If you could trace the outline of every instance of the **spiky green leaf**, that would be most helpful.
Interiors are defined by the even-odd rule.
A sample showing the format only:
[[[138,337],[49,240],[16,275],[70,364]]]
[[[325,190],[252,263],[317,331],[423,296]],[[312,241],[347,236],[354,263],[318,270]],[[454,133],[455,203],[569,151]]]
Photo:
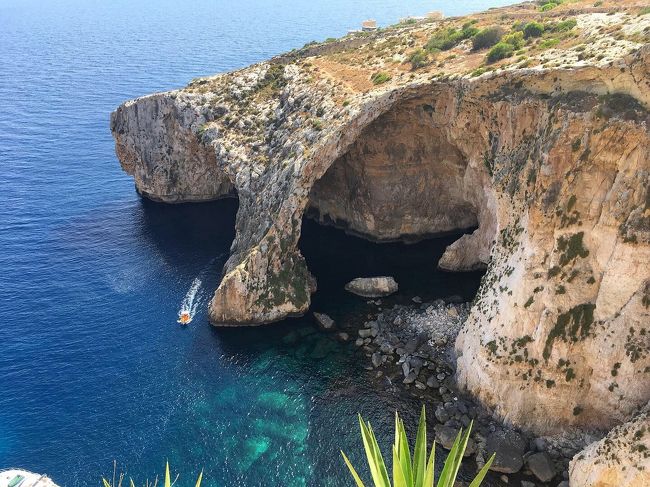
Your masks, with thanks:
[[[426,456],[427,443],[426,424],[426,417],[425,406],[423,405],[422,407],[416,439],[413,457],[413,465],[412,469],[413,473],[413,485],[416,487],[423,487],[427,459]]]
[[[357,486],[358,487],[365,487],[360,477],[352,465],[350,461],[343,451],[341,451],[341,453],[346,464],[351,473],[351,474],[354,479]]]
[[[375,436],[369,423],[366,425],[359,414],[359,420],[363,441],[368,463],[370,468],[371,475],[376,486],[381,487],[385,485],[389,485],[388,473]]]
[[[453,487],[452,474],[456,467],[454,463],[457,457],[457,453],[461,440],[462,428],[457,435],[455,440],[449,453],[444,463],[442,471],[439,478],[437,487]]]
[[[399,459],[408,485],[413,486],[413,480],[412,463],[408,441],[404,425],[403,420],[399,419],[399,423],[398,427],[399,433],[399,444],[400,448],[398,451]]]
[[[435,442],[434,440],[430,454],[428,463],[426,469],[425,475],[422,486],[425,487],[433,487],[434,483],[435,469]]]
[[[400,460],[400,455],[396,443],[393,446],[393,481],[394,487],[409,487],[405,474],[402,463]]]
[[[171,487],[171,482],[170,473],[169,464],[170,463],[166,462],[165,476],[165,480],[164,483],[165,487]]]
[[[479,487],[483,480],[487,474],[489,469],[495,458],[496,454],[493,454],[471,483],[470,483],[469,487]]]
[[[461,439],[458,449],[456,453],[456,457],[454,460],[454,468],[452,478],[451,476],[452,485],[454,484],[465,452],[473,424],[471,420],[470,424]]]

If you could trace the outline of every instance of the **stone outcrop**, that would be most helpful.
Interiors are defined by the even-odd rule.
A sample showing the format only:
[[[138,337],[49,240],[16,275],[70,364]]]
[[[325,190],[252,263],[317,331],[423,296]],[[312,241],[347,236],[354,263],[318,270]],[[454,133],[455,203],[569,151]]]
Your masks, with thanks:
[[[643,487],[650,484],[650,405],[646,407],[629,421],[613,429],[601,440],[591,444],[571,461],[570,470],[570,484],[577,486],[612,487],[624,486],[629,487]]]
[[[591,3],[564,5],[542,15],[532,3],[476,15],[477,27],[536,19],[546,22],[554,37],[528,43],[525,59],[513,58],[483,67],[485,54],[463,43],[416,71],[407,62],[408,52],[442,29],[461,26],[467,18],[393,28],[346,48],[346,41],[328,46],[320,55],[312,47],[243,70],[193,81],[187,88],[128,101],[112,115],[111,125],[122,164],[144,196],[170,202],[205,200],[236,194],[239,199],[235,238],[222,280],[208,308],[211,321],[220,325],[262,324],[307,312],[316,285],[297,247],[303,214],[377,241],[412,239],[476,227],[449,247],[438,264],[449,271],[488,268],[476,301],[456,343],[458,383],[508,421],[539,433],[552,433],[568,427],[610,428],[623,422],[650,397],[650,308],[650,115],[650,15],[639,15],[635,2],[617,2],[617,12],[590,13]],[[561,26],[570,13],[576,25]]]
[[[387,296],[398,291],[398,283],[391,277],[373,277],[371,278],[355,278],[344,286],[346,290],[352,293],[363,297],[372,298]]]
[[[124,171],[133,176],[138,191],[147,198],[168,203],[212,200],[231,195],[234,190],[233,185],[218,167],[214,150],[201,143],[196,134],[201,124],[213,119],[220,113],[220,107],[197,110],[190,106],[176,103],[175,97],[167,94],[155,94],[125,103],[111,116],[111,128],[116,140],[116,152]]]

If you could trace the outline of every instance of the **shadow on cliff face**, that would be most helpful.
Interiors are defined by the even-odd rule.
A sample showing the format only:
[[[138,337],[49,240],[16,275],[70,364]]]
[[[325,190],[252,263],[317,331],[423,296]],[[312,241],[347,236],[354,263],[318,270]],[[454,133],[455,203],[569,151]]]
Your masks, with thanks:
[[[189,203],[173,205],[154,202],[141,197],[141,224],[137,228],[141,234],[140,239],[152,248],[176,276],[192,279],[198,267],[209,267],[209,275],[205,282],[211,296],[218,284],[222,267],[228,257],[230,248],[235,235],[235,218],[238,207],[238,200],[233,198],[201,203]]]

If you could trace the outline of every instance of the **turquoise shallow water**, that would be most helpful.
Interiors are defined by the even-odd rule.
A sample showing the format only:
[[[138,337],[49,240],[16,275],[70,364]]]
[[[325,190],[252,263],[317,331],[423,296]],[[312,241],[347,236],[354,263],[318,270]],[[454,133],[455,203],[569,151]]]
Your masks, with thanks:
[[[337,451],[343,446],[360,462],[355,413],[362,412],[376,424],[382,437],[389,433],[392,409],[399,407],[411,423],[419,406],[369,387],[358,355],[315,330],[307,318],[260,329],[217,331],[208,326],[204,309],[216,285],[233,236],[236,201],[177,206],[154,205],[138,199],[130,178],[120,171],[108,128],[109,112],[125,99],[184,85],[194,77],[237,68],[314,40],[342,34],[369,16],[386,25],[405,15],[439,9],[454,15],[495,5],[498,1],[449,2],[375,0],[322,2],[265,0],[126,1],[62,0],[56,2],[0,0],[0,316],[0,467],[18,466],[49,474],[58,484],[69,486],[99,485],[100,475],[111,473],[113,460],[137,479],[152,478],[168,458],[185,482],[203,467],[207,486],[350,485]],[[327,275],[348,253],[354,257],[340,268],[352,273],[364,269],[401,273],[405,299],[417,292],[431,297],[459,292],[471,295],[476,278],[463,281],[432,273],[440,242],[402,251],[398,249],[353,241],[306,223],[305,254],[323,285],[314,305],[342,320],[364,313],[364,304],[339,293],[343,274]],[[174,320],[197,278],[194,322],[184,330]],[[334,251],[345,243],[347,252]]]

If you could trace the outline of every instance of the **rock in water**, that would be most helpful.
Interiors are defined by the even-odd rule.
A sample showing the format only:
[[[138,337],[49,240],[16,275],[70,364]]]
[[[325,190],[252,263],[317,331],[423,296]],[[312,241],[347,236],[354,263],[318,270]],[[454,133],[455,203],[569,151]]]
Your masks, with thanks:
[[[354,279],[345,285],[345,289],[350,292],[357,295],[368,298],[373,298],[387,296],[398,291],[398,283],[391,277],[373,277],[371,278],[358,278]]]
[[[313,315],[319,327],[324,330],[331,330],[335,327],[335,323],[333,319],[326,314],[314,312]]]
[[[380,353],[376,352],[372,354],[371,359],[373,366],[373,367],[377,368],[378,367],[383,363],[383,359]]]

